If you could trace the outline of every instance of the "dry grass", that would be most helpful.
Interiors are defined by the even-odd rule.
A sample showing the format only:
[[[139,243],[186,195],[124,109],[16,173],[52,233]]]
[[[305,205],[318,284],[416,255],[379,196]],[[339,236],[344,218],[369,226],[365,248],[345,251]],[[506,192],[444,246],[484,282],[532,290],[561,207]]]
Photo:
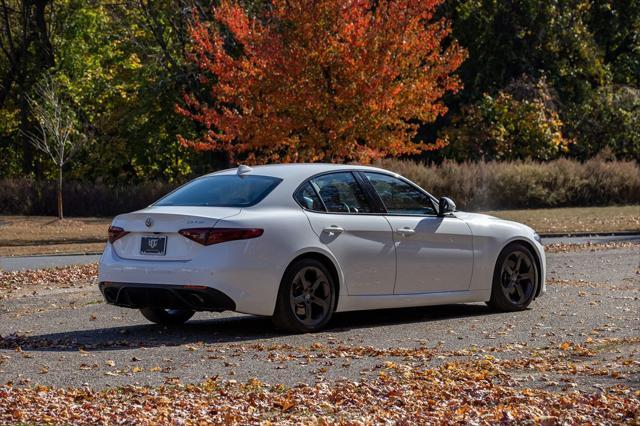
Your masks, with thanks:
[[[640,231],[640,206],[590,207],[520,210],[491,211],[486,213],[502,218],[527,224],[541,234],[548,233],[602,232],[627,231]]]
[[[30,217],[20,216],[0,216],[0,255],[18,255],[101,251],[106,240],[107,230],[111,220],[107,218],[71,218],[60,221],[51,217],[34,216]]]

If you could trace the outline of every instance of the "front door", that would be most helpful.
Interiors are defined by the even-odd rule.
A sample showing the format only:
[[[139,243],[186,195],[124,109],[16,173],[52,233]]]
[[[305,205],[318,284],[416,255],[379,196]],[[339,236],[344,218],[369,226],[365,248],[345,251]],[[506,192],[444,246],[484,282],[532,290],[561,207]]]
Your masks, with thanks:
[[[471,231],[467,224],[462,220],[453,216],[439,217],[429,196],[418,188],[403,180],[386,174],[365,172],[363,174],[369,181],[384,204],[387,211],[386,219],[392,227],[397,257],[397,272],[394,294],[410,294],[436,292],[460,291],[469,289],[473,267],[473,241]]]
[[[395,294],[403,294],[456,291],[467,290],[470,286],[473,264],[473,251],[472,238],[468,225],[460,219],[453,217],[428,217],[388,216],[389,221],[394,230],[394,238],[396,242],[397,260],[397,273],[395,289]]]

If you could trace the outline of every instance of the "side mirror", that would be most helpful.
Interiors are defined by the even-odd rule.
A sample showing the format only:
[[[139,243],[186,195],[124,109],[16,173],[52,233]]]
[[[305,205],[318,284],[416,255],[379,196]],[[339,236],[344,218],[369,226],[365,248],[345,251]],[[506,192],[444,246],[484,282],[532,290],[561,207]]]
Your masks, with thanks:
[[[439,216],[444,216],[445,214],[454,212],[456,210],[456,206],[454,202],[450,198],[446,197],[441,197],[439,200]]]

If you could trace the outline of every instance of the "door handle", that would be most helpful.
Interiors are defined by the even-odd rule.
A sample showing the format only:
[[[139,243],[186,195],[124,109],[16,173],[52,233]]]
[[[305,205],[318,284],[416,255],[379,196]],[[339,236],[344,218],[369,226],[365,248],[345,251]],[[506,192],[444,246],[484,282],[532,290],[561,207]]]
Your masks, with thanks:
[[[415,234],[416,231],[413,229],[406,227],[404,228],[400,228],[395,231],[398,233],[407,236],[407,235],[411,235]]]
[[[331,235],[336,235],[340,234],[344,232],[344,229],[335,225],[330,225],[332,226],[326,227],[323,230],[323,232],[329,233]]]

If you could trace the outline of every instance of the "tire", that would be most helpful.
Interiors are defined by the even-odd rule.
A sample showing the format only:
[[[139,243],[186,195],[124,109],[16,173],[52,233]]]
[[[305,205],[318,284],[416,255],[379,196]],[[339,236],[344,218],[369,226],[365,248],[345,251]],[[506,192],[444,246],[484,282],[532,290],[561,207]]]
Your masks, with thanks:
[[[533,254],[528,247],[520,243],[513,243],[504,248],[496,263],[493,278],[491,297],[487,304],[494,309],[506,312],[521,311],[526,309],[535,297],[539,280],[539,267]]]
[[[192,317],[195,312],[191,310],[179,309],[167,309],[147,307],[140,310],[143,316],[148,320],[156,324],[172,326],[177,325],[182,325]]]
[[[337,300],[336,283],[327,267],[320,261],[313,259],[302,259],[290,265],[285,272],[279,289],[273,321],[277,327],[296,333],[306,333],[319,331],[329,322],[335,310]]]

